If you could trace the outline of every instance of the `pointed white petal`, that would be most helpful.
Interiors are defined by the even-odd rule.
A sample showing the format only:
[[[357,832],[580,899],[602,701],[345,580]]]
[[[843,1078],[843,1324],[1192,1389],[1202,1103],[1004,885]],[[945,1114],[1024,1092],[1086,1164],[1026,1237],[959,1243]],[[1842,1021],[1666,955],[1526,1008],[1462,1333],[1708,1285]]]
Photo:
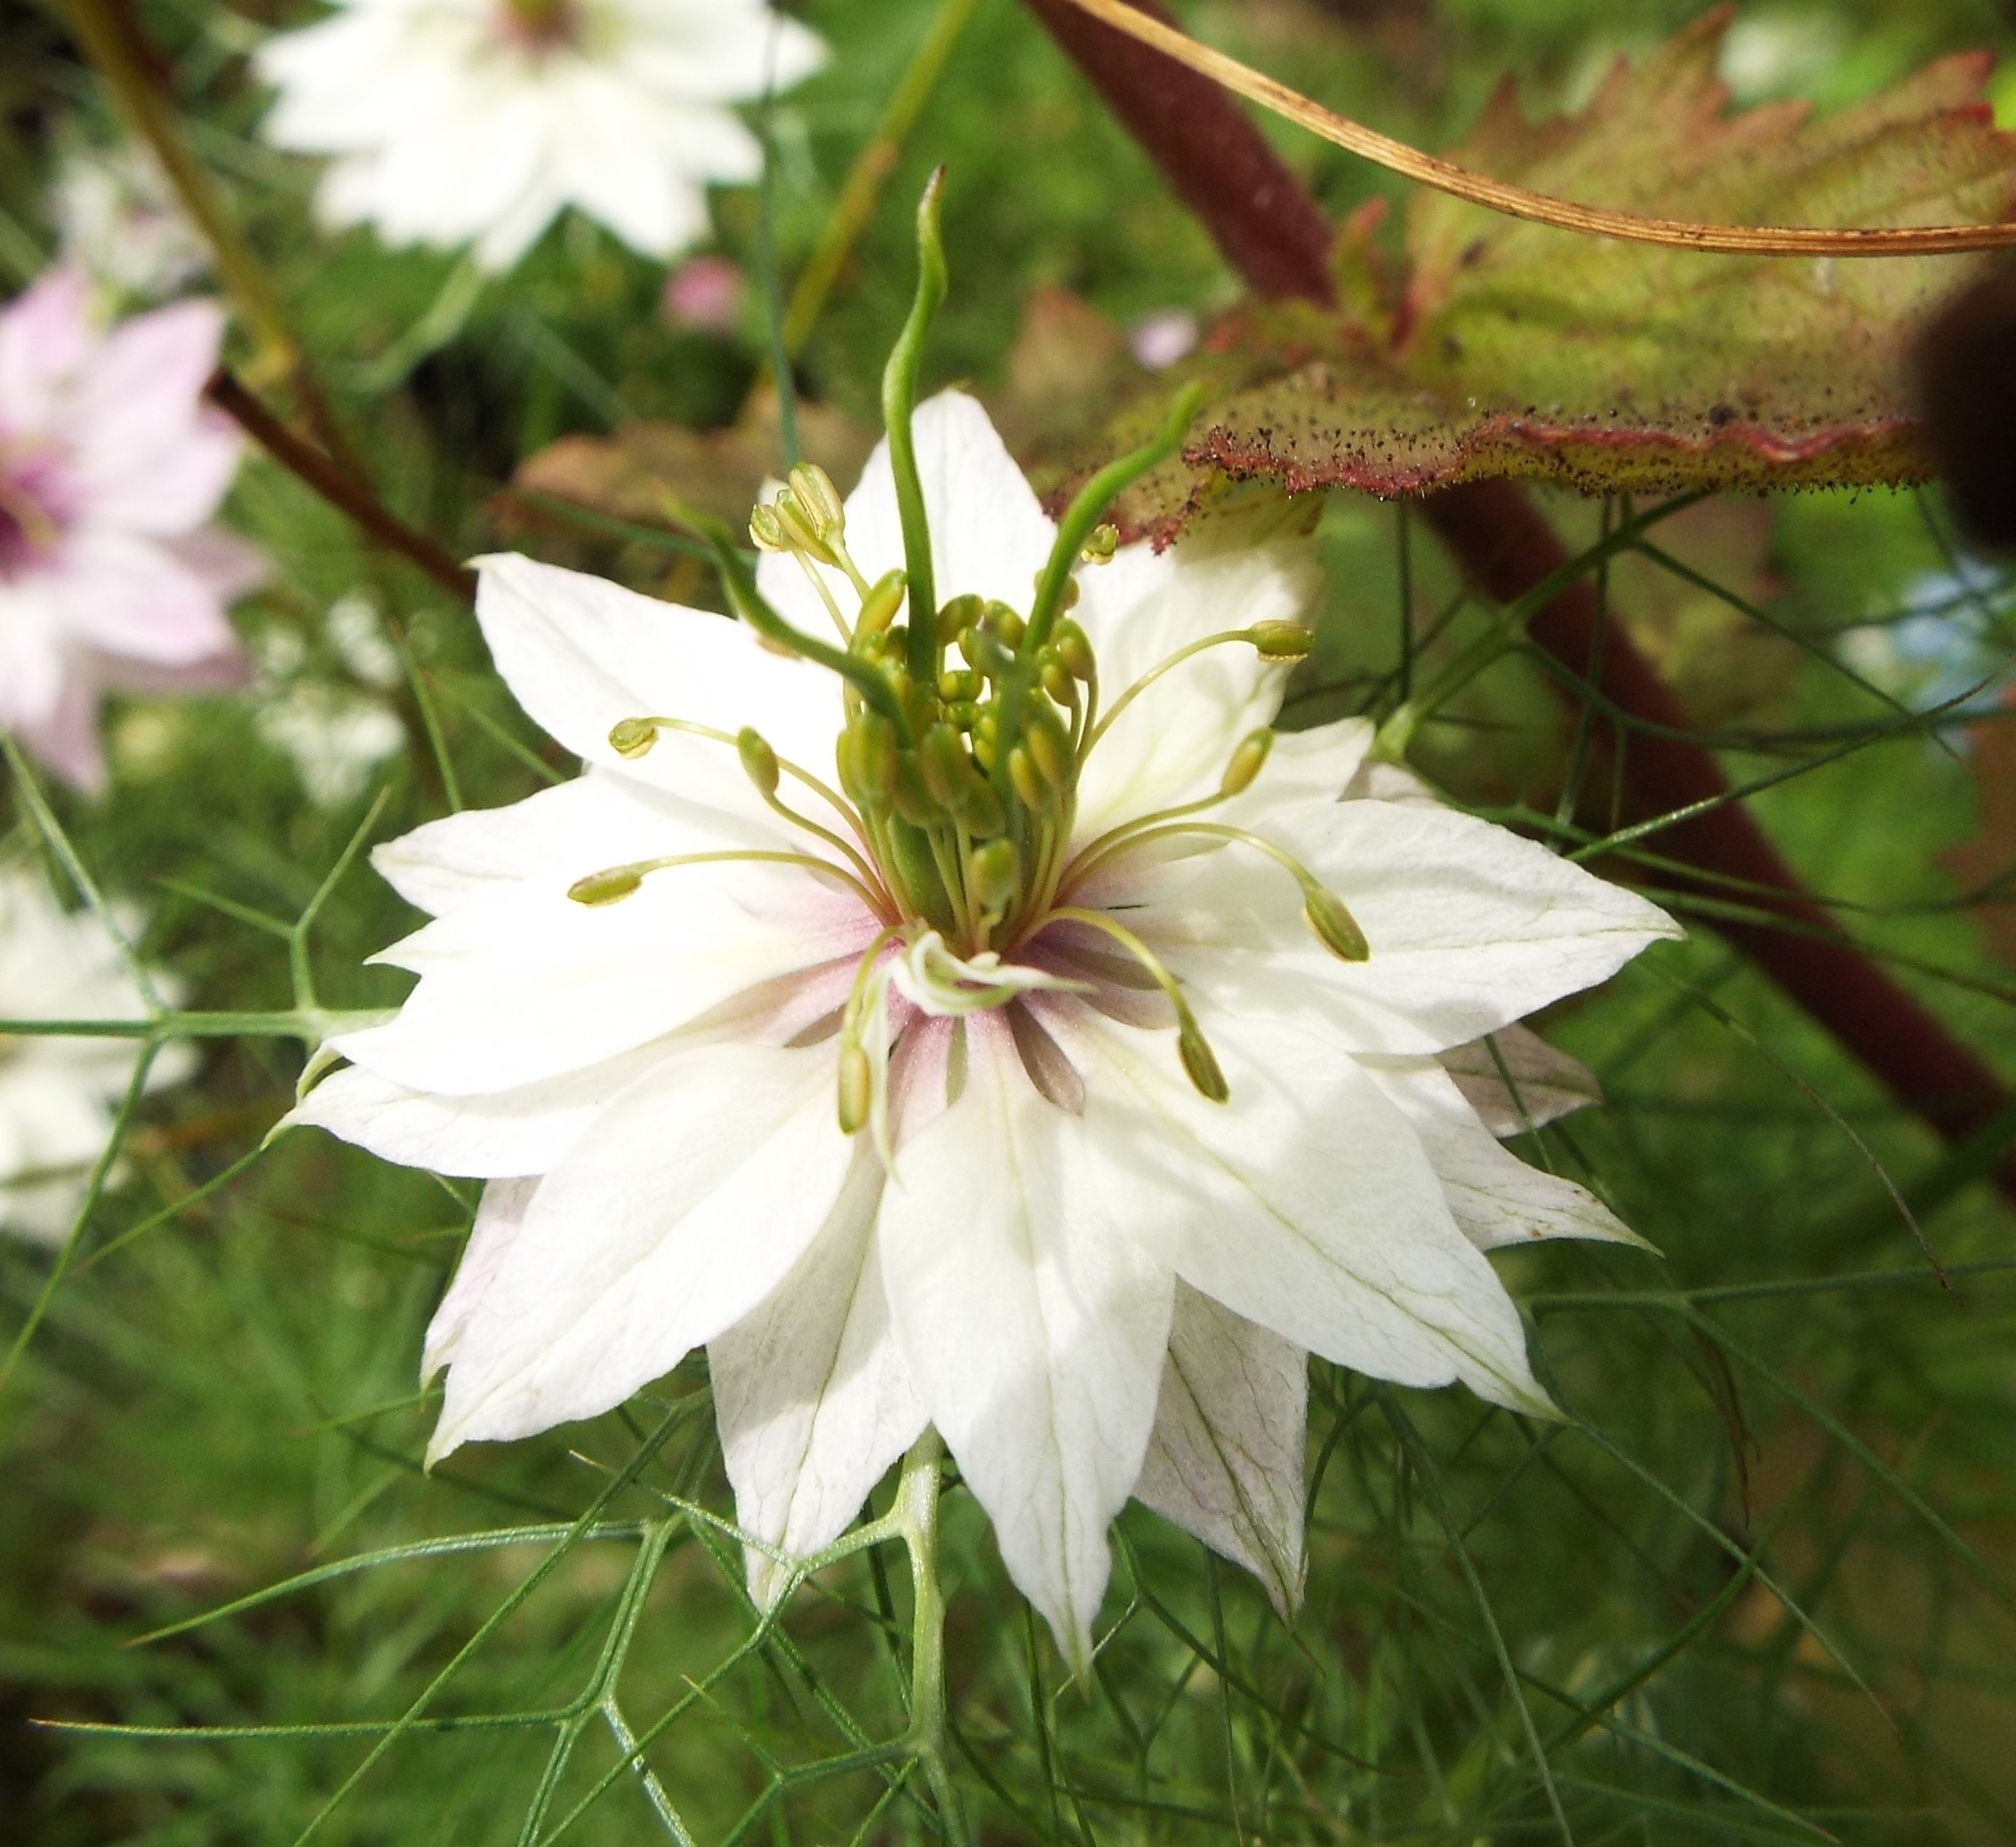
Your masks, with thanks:
[[[724,1456],[742,1528],[794,1558],[815,1554],[847,1530],[877,1481],[921,1434],[926,1420],[891,1338],[874,1226],[884,1183],[880,1160],[867,1150],[859,1151],[830,1219],[784,1282],[751,1314],[709,1343],[709,1366]],[[769,1554],[751,1547],[746,1557],[751,1595],[766,1608],[781,1590],[787,1568]]]
[[[423,977],[398,1015],[388,1023],[339,1035],[331,1042],[344,1056],[407,1089],[455,1095],[491,1094],[546,1081],[634,1050],[758,985],[859,952],[877,926],[857,902],[791,869],[704,866],[665,869],[621,902],[591,907],[571,901],[560,891],[506,896],[466,906],[433,923],[380,957]]]
[[[947,390],[916,408],[913,435],[931,537],[936,593],[940,602],[967,592],[1004,601],[1019,610],[1028,609],[1036,576],[1047,560],[1056,530],[979,403],[963,392]],[[859,569],[871,582],[905,562],[886,439],[873,452],[854,493],[847,499],[846,543]],[[799,626],[824,635],[830,632],[831,619],[795,560],[773,554],[763,559],[758,579],[766,595]],[[826,579],[843,611],[851,611],[858,599],[838,572],[827,572]]]
[[[1185,1284],[1179,1284],[1154,1433],[1135,1497],[1259,1579],[1284,1621],[1299,1602],[1303,1582],[1308,1355],[1304,1349],[1237,1315]]]
[[[883,1268],[898,1344],[917,1394],[993,1523],[1003,1557],[1016,1582],[1051,1626],[1066,1656],[1081,1672],[1089,1664],[1091,1626],[1111,1571],[1107,1528],[1139,1478],[1167,1345],[1172,1282],[1166,1268],[1113,1231],[1096,1201],[1082,1194],[1081,1125],[1031,1088],[1004,1024],[983,1015],[967,1021],[968,1070],[959,1099],[905,1145],[881,1215]]]
[[[1593,1074],[1580,1061],[1555,1048],[1524,1025],[1512,1024],[1487,1037],[1442,1053],[1438,1060],[1493,1135],[1503,1138],[1525,1132],[1602,1100],[1601,1088]]]
[[[1083,843],[1114,826],[1213,793],[1238,744],[1252,731],[1271,725],[1278,712],[1290,664],[1263,661],[1250,645],[1237,641],[1207,649],[1169,670],[1128,703],[1085,759],[1075,838]],[[1257,621],[1299,620],[1321,585],[1313,551],[1301,541],[1280,541],[1247,550],[1186,552],[1182,545],[1158,556],[1144,545],[1129,548],[1105,567],[1080,573],[1083,594],[1075,613],[1097,654],[1102,701],[1110,714],[1125,690],[1181,649],[1216,632],[1242,629]],[[1282,774],[1303,767],[1302,754],[1321,746],[1291,746],[1283,756]],[[1339,794],[1356,762],[1355,753],[1334,787],[1326,793]]]
[[[516,1242],[539,1183],[535,1178],[494,1181],[486,1186],[469,1237],[452,1281],[426,1333],[419,1380],[423,1391],[455,1357],[465,1330]]]
[[[455,1096],[415,1091],[356,1065],[337,1072],[319,1082],[286,1118],[289,1125],[319,1126],[390,1161],[449,1176],[495,1179],[545,1173],[556,1164],[599,1113],[668,1051],[655,1045],[556,1078],[488,1096]]]
[[[1480,1251],[1555,1237],[1602,1240],[1651,1248],[1582,1186],[1529,1166],[1502,1147],[1439,1062],[1424,1060],[1367,1060],[1366,1068],[1414,1128],[1442,1183],[1456,1222]]]
[[[437,1459],[464,1442],[520,1436],[609,1410],[753,1311],[788,1273],[832,1212],[854,1150],[835,1122],[831,1050],[794,1052],[727,1045],[702,1047],[668,1061],[632,1086],[540,1185],[519,1234],[462,1334],[430,1455]]]
[[[1460,1381],[1493,1402],[1546,1415],[1550,1406],[1529,1370],[1520,1318],[1501,1284],[1454,1222],[1436,1174],[1410,1124],[1366,1072],[1322,1039],[1281,1023],[1206,1013],[1202,1019],[1231,1092],[1227,1104],[1206,1101],[1183,1078],[1169,1035],[1125,1028],[1082,1009],[1058,1031],[1087,1078],[1085,1150],[1114,1220],[1199,1291],[1298,1345],[1370,1375],[1420,1387]]]
[[[816,776],[829,775],[842,715],[839,680],[823,668],[769,652],[741,623],[641,596],[609,581],[509,554],[479,559],[478,617],[498,668],[527,712],[560,742],[587,761],[618,769],[700,801],[769,819],[740,768],[733,747],[667,732],[644,757],[624,760],[607,743],[610,729],[626,717],[673,717],[734,736],[745,725],[758,726],[781,757],[797,761]]]
[[[1167,902],[1129,919],[1180,977],[1227,1006],[1295,1019],[1319,1009],[1359,1051],[1411,1055],[1437,1053],[1498,1031],[1544,1005],[1604,980],[1651,942],[1682,934],[1672,919],[1634,892],[1604,881],[1500,826],[1439,808],[1366,800],[1312,804],[1277,813],[1262,829],[1347,904],[1372,947],[1369,960],[1348,964],[1328,954],[1307,927],[1296,882],[1254,850],[1231,847]]]

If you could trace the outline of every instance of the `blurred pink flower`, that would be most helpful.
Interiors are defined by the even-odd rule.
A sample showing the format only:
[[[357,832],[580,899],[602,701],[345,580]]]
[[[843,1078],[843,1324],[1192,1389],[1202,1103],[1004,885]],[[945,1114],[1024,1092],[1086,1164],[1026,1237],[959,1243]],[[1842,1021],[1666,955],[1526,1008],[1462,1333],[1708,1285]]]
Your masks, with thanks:
[[[224,319],[214,304],[189,301],[153,311],[102,333],[89,319],[85,279],[67,269],[52,272],[0,312],[0,725],[77,787],[95,790],[104,781],[96,717],[106,692],[190,690],[236,683],[243,665],[225,606],[265,575],[265,560],[246,542],[206,524],[229,487],[239,455],[236,432],[201,401],[202,387],[218,357]]]
[[[721,256],[702,256],[682,264],[667,278],[661,299],[663,318],[672,326],[713,333],[730,333],[736,325],[743,291],[743,277],[734,264]]]

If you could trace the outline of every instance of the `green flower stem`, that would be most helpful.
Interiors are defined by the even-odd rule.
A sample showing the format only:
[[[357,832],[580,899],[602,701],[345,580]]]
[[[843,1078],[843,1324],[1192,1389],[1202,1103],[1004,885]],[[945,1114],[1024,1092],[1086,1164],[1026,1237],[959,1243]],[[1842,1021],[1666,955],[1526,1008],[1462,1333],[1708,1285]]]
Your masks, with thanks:
[[[909,1748],[923,1766],[938,1807],[947,1847],[967,1847],[969,1837],[945,1754],[946,1706],[944,1640],[945,1604],[937,1564],[942,1443],[934,1429],[927,1429],[905,1458],[893,1516],[909,1557],[913,1585],[911,1716]]]
[[[909,668],[913,679],[927,685],[938,672],[937,610],[931,537],[914,445],[913,416],[924,346],[932,320],[946,293],[948,276],[939,224],[945,171],[941,166],[927,182],[917,207],[918,282],[910,314],[887,364],[883,382],[883,411],[903,539],[909,593]]]
[[[0,1036],[124,1039],[164,1042],[180,1039],[253,1038],[297,1039],[313,1048],[334,1034],[362,1029],[389,1021],[397,1010],[289,1010],[267,1012],[183,1012],[153,1019],[117,1020],[0,1020]]]

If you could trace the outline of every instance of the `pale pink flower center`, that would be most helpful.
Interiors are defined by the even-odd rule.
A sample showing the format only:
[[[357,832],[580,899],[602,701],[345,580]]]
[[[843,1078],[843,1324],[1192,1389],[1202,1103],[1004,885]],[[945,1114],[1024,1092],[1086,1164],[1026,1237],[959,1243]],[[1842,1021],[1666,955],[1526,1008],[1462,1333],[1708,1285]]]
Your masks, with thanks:
[[[509,42],[534,53],[544,53],[578,44],[582,36],[585,22],[581,0],[501,0],[496,16],[500,32]]]
[[[59,456],[45,448],[12,452],[0,446],[0,581],[11,580],[47,563],[59,546],[73,511]]]

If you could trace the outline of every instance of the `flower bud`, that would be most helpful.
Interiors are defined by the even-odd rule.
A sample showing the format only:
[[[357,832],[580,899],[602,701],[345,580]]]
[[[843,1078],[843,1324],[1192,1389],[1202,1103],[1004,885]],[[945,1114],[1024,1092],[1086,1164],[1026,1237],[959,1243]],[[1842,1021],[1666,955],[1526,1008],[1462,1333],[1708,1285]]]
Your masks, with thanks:
[[[659,728],[654,720],[642,718],[629,718],[619,721],[608,733],[610,747],[625,759],[635,759],[648,754],[657,740]]]
[[[907,589],[907,575],[899,568],[888,571],[873,585],[862,604],[855,632],[857,642],[866,637],[879,634],[890,625],[903,605]]]
[[[1209,1044],[1194,1020],[1186,1017],[1179,1028],[1178,1049],[1183,1069],[1200,1094],[1214,1103],[1222,1104],[1229,1100],[1229,1089]]]
[[[1327,888],[1312,881],[1304,887],[1305,917],[1313,932],[1331,952],[1342,960],[1355,963],[1368,960],[1371,949],[1362,930],[1342,901]]]
[[[775,751],[754,728],[745,727],[737,736],[737,750],[744,772],[761,794],[767,797],[775,794],[779,782],[779,765]]]
[[[971,858],[974,892],[986,912],[995,914],[1003,912],[1016,895],[1019,875],[1019,858],[1013,843],[1005,838],[995,838],[975,851]]]
[[[1265,659],[1298,661],[1307,656],[1313,646],[1315,638],[1312,631],[1299,624],[1270,620],[1254,625],[1247,632],[1247,638]]]
[[[1117,527],[1109,523],[1103,523],[1093,528],[1080,553],[1081,560],[1088,564],[1103,564],[1111,561],[1118,549],[1119,535]]]
[[[567,896],[580,905],[593,907],[613,904],[632,895],[640,888],[643,877],[638,867],[628,866],[612,868],[581,877],[569,887]]]
[[[1229,761],[1221,782],[1220,796],[1229,798],[1244,792],[1254,782],[1269,758],[1273,740],[1273,731],[1264,728],[1251,733],[1237,748]]]
[[[839,1126],[844,1135],[853,1136],[866,1125],[873,1110],[873,1071],[866,1050],[851,1032],[842,1038],[839,1051],[837,1089]]]

